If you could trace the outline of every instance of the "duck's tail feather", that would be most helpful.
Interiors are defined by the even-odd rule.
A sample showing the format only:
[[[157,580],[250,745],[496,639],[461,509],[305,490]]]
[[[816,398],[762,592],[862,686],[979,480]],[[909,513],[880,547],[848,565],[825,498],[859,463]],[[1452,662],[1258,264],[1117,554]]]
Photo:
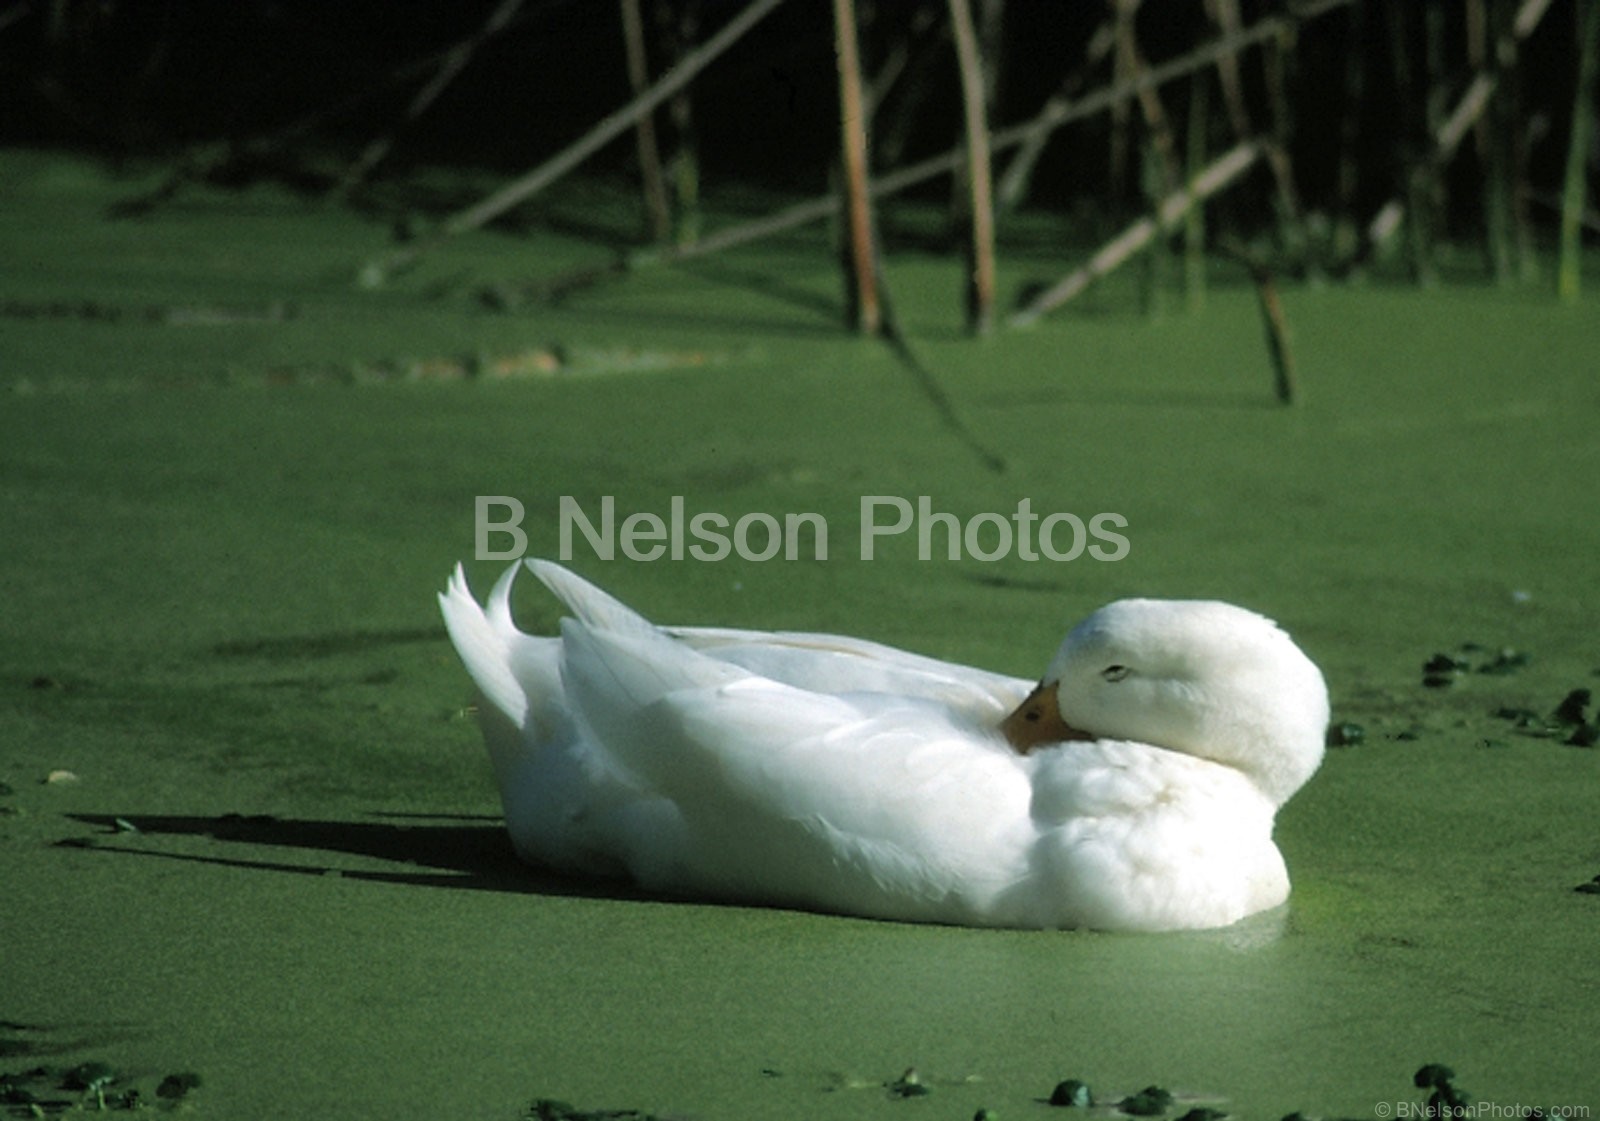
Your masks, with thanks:
[[[523,562],[574,617],[591,629],[626,634],[658,634],[657,628],[642,616],[604,591],[560,565],[550,561],[529,558]]]
[[[513,565],[497,581],[489,597],[487,608],[481,607],[470,592],[463,567],[457,564],[446,591],[439,596],[440,607],[453,645],[486,704],[519,729],[526,723],[529,705],[527,693],[514,669],[513,648],[517,638],[525,638],[511,619],[509,604],[510,589],[517,569]]]

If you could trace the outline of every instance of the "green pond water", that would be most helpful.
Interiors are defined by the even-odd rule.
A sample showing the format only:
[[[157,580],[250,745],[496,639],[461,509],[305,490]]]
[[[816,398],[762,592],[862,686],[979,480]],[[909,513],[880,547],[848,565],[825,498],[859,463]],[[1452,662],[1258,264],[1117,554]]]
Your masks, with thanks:
[[[508,315],[481,310],[469,285],[545,275],[606,257],[572,232],[583,197],[555,195],[527,232],[464,238],[384,290],[360,292],[350,278],[387,240],[385,223],[308,207],[272,190],[186,192],[147,218],[108,222],[102,208],[150,182],[35,153],[0,154],[0,731],[0,1073],[105,1060],[148,1099],[169,1072],[202,1076],[181,1107],[197,1117],[520,1118],[535,1099],[697,1118],[1046,1118],[1052,1086],[1079,1077],[1107,1104],[1152,1084],[1238,1117],[1418,1117],[1417,1067],[1443,1061],[1488,1109],[1600,1106],[1600,895],[1574,890],[1600,874],[1600,753],[1534,732],[1573,689],[1599,689],[1600,314],[1530,289],[1287,288],[1305,399],[1276,406],[1252,292],[1220,269],[1203,314],[1140,318],[1120,277],[1040,328],[976,342],[961,337],[958,265],[904,250],[889,271],[911,343],[967,430],[957,434],[889,348],[842,335],[823,234],[593,288]],[[629,512],[819,513],[830,529],[827,559],[604,561],[579,537],[570,563],[658,621],[848,632],[1024,676],[1036,676],[1072,620],[1122,594],[1228,598],[1277,617],[1325,670],[1337,721],[1364,728],[1280,814],[1278,832],[1295,887],[1288,907],[1224,931],[1154,936],[946,929],[647,895],[548,876],[511,858],[460,670],[432,600],[460,558],[481,591],[505,562],[473,562],[475,495],[515,496],[533,555],[559,551],[559,498]],[[859,556],[861,496],[895,496],[958,516],[1119,513],[1130,549],[1117,560],[918,559],[915,536],[880,537],[872,561]],[[1030,245],[1005,254],[1009,288],[1060,274],[1078,258]],[[527,580],[517,604],[525,628],[549,631],[555,614]],[[1466,666],[1441,688],[1424,686],[1422,664],[1442,652]],[[888,1089],[910,1067],[932,1092],[902,1100]]]

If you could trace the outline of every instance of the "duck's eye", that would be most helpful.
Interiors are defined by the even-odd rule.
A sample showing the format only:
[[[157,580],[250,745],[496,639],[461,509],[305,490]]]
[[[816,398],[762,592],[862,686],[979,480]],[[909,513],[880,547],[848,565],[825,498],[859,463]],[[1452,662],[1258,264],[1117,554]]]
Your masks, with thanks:
[[[1127,677],[1131,671],[1127,665],[1114,664],[1101,671],[1102,678],[1110,683],[1120,681]]]

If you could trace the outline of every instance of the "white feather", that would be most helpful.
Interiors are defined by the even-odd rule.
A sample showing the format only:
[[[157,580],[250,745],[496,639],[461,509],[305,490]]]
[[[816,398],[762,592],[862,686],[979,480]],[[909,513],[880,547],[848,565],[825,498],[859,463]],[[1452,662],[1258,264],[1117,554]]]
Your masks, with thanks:
[[[1271,622],[1229,605],[1129,600],[1102,610],[1069,635],[1051,668],[1075,724],[1107,736],[1019,754],[997,732],[998,721],[1028,693],[1029,683],[847,637],[702,628],[661,629],[563,567],[537,560],[528,565],[570,612],[557,639],[524,636],[510,617],[511,570],[496,585],[485,612],[471,599],[459,568],[441,600],[450,634],[485,702],[485,728],[512,837],[521,855],[562,868],[626,873],[648,887],[896,919],[986,925],[1157,930],[1226,925],[1287,898],[1288,878],[1271,836],[1275,810],[1320,760],[1327,693],[1316,670]],[[1103,675],[1109,657],[1136,667],[1132,674]],[[1172,743],[1150,742],[1143,729],[1171,732]]]

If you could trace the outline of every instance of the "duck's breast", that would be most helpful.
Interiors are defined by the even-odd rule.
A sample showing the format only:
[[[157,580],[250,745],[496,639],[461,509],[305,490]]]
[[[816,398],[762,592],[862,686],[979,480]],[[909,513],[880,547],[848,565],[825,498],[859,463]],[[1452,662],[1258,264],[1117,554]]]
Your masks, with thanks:
[[[1286,870],[1272,838],[1274,807],[1243,775],[1224,766],[1145,744],[1102,741],[1063,745],[1040,754],[1032,810],[1041,827],[1034,860],[1062,910],[1057,924],[1128,930],[1163,930],[1221,926],[1283,901],[1289,892]]]

